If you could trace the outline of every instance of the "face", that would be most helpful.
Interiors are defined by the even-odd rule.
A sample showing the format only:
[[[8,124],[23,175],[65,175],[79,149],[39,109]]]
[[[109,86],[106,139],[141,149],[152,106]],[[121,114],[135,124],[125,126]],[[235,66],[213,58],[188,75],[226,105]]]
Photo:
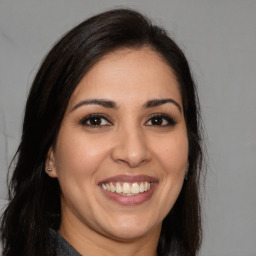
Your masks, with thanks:
[[[95,233],[121,240],[127,240],[145,236],[150,234],[154,235],[159,234],[162,221],[173,206],[182,188],[188,155],[188,141],[182,106],[182,100],[177,81],[171,69],[158,54],[147,48],[137,49],[129,49],[120,50],[107,55],[91,68],[78,85],[72,95],[61,125],[55,146],[49,150],[45,168],[53,168],[48,175],[59,180],[61,191],[61,201],[62,215],[61,230],[69,225],[78,232],[89,234]]]

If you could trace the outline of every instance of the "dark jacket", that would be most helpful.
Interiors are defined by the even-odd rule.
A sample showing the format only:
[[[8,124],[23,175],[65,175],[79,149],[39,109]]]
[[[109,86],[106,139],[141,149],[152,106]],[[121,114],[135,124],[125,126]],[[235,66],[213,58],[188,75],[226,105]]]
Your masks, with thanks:
[[[50,243],[50,247],[51,255],[54,256],[83,256],[77,252],[64,238],[55,231],[52,229],[50,229],[50,234],[49,232],[50,238],[49,236]]]

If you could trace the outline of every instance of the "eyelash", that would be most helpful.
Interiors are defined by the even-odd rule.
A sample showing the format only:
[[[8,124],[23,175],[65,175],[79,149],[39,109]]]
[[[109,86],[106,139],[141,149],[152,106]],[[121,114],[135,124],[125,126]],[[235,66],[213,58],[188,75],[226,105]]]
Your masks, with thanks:
[[[108,119],[108,118],[101,114],[91,114],[81,119],[80,124],[83,126],[87,126],[93,128],[99,128],[105,126],[110,126],[114,124]],[[146,121],[145,125],[148,126],[157,126],[161,127],[174,126],[178,123],[170,116],[165,114],[154,114]],[[154,118],[156,122],[156,117],[158,120],[159,121],[160,118],[160,124],[148,124],[149,122],[153,123],[152,122]],[[100,121],[100,123],[98,124],[89,124],[90,121]],[[103,121],[108,123],[106,124],[102,124],[102,120],[105,120]],[[163,122],[167,122],[166,124],[162,124]]]
[[[109,121],[110,120],[103,115],[101,114],[91,114],[83,118],[82,119],[80,122],[81,125],[90,127],[95,128],[99,128],[103,126],[107,126],[113,125],[113,123]],[[98,119],[102,119],[101,120],[102,123],[102,120],[106,121],[109,124],[104,124],[102,125],[101,123],[99,124],[89,124],[86,122],[93,121],[93,118],[95,122],[97,118]]]
[[[147,124],[145,125],[150,126],[150,125],[147,125],[148,122],[153,120],[154,118],[157,119],[155,118],[161,119],[161,121],[160,125],[154,124],[156,125],[151,124],[152,127],[153,126],[160,126],[164,127],[169,126],[175,126],[177,123],[172,117],[166,114],[156,114],[152,115],[146,123]],[[165,121],[168,123],[166,124],[162,124],[162,122],[163,122]]]

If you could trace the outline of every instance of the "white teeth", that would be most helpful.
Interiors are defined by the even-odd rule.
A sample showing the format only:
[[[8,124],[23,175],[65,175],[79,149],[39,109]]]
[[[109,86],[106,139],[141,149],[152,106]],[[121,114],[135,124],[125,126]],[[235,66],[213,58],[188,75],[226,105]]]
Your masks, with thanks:
[[[144,182],[144,191],[147,191],[147,184],[148,183]]]
[[[131,186],[131,193],[136,194],[138,194],[140,191],[138,183],[133,183]]]
[[[110,184],[110,188],[111,192],[115,192],[116,190],[115,186],[111,183]]]
[[[118,184],[117,182],[116,187],[116,193],[120,193],[118,194],[122,193],[122,188],[119,182]]]
[[[150,189],[151,187],[151,183],[149,182],[142,182],[138,184],[137,182],[131,183],[125,182],[121,185],[118,181],[117,183],[110,182],[108,183],[102,183],[102,185],[101,185],[103,189],[114,193],[114,192],[119,194],[128,196],[135,195],[142,193]]]
[[[123,185],[123,189],[122,192],[126,194],[132,193],[131,192],[130,185],[128,183],[124,183]]]
[[[145,191],[144,186],[143,182],[142,184],[141,182],[139,189],[140,194],[141,193]]]

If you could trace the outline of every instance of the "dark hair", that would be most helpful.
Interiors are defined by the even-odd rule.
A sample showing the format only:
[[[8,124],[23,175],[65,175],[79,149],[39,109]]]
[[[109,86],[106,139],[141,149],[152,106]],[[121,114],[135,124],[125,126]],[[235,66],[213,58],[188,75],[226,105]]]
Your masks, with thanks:
[[[65,35],[52,49],[44,60],[33,82],[26,105],[21,142],[15,156],[16,162],[12,178],[9,184],[9,204],[2,216],[1,229],[1,236],[3,243],[3,256],[21,255],[30,256],[49,256],[48,239],[49,228],[58,229],[60,224],[60,189],[57,179],[50,179],[45,172],[45,162],[48,150],[55,143],[64,113],[72,93],[79,82],[89,69],[106,54],[121,48],[135,48],[148,47],[159,54],[173,70],[179,83],[181,92],[189,142],[189,177],[184,183],[182,190],[175,204],[163,222],[158,248],[159,255],[165,255],[169,254],[183,256],[193,256],[197,254],[201,243],[201,219],[199,193],[199,176],[201,169],[202,159],[199,106],[196,90],[186,58],[181,50],[162,28],[154,25],[142,15],[132,10],[120,9],[108,11],[93,17],[81,23]]]

